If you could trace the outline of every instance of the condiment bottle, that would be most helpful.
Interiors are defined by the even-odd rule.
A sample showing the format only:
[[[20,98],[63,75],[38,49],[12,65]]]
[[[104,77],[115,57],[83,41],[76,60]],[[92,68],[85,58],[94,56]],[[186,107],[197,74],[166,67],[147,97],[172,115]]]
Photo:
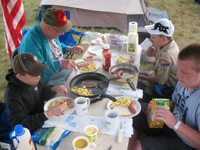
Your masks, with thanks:
[[[108,71],[111,65],[111,53],[107,50],[103,50],[103,54],[102,52],[104,59],[103,57],[103,62],[102,66],[104,70],[104,71]]]
[[[133,30],[132,30],[128,33],[127,44],[127,53],[134,55],[135,55],[136,51],[137,51],[138,43],[138,35],[137,31]]]
[[[20,124],[19,124],[15,126],[13,131],[11,131],[10,135],[10,139],[14,140],[13,141],[13,144],[16,150],[35,150],[35,149],[31,136],[30,131],[26,128],[25,128]]]
[[[103,52],[107,51],[107,53],[110,49],[110,45],[108,44],[104,44],[103,47]]]

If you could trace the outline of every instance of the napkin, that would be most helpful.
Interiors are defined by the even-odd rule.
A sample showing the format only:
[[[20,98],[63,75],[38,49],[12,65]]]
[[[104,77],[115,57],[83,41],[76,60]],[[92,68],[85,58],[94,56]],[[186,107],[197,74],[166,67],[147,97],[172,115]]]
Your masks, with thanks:
[[[131,137],[132,133],[133,135],[132,118],[120,118],[120,121],[117,129],[113,130],[108,130],[105,126],[105,117],[103,116],[97,116],[85,115],[87,116],[73,115],[67,116],[67,118],[64,114],[64,116],[58,117],[53,117],[46,121],[45,122],[43,126],[44,128],[47,127],[58,127],[71,131],[75,132],[79,132],[84,133],[84,127],[88,125],[96,125],[98,128],[100,133],[103,133],[111,135],[117,136],[119,128],[120,128],[120,124],[122,124],[123,137]]]
[[[143,97],[143,90],[139,89],[135,90],[137,91],[132,91],[127,83],[127,86],[123,86],[111,84],[109,84],[109,86],[106,92],[106,94],[108,94],[116,97],[119,96],[127,96],[135,98],[137,101],[138,99]]]

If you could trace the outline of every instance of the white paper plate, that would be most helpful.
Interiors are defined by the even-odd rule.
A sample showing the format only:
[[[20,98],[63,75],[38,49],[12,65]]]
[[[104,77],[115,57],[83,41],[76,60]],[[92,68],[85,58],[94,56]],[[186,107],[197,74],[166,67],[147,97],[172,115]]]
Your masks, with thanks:
[[[91,61],[91,63],[95,63],[96,64],[96,68],[93,70],[88,71],[84,71],[80,70],[76,65],[75,67],[79,72],[83,73],[90,72],[94,72],[100,67],[100,63],[97,61]]]
[[[88,48],[88,52],[90,52],[92,54],[96,55],[98,53],[102,53],[103,49],[103,45],[95,45],[93,46],[89,46]]]
[[[91,45],[94,45],[92,46],[96,45],[100,45],[100,42],[103,42],[102,38],[97,38],[99,39],[94,39],[91,41]]]
[[[116,106],[112,109],[119,111],[119,112],[122,118],[123,117],[133,117],[139,114],[141,110],[141,104],[136,100],[135,100],[132,98],[126,96],[122,96],[120,97],[116,97],[116,99],[118,99],[122,97],[126,97],[132,100],[136,101],[135,107],[136,111],[136,113],[131,113],[128,108],[128,107],[120,105],[121,106]],[[107,105],[107,109],[110,110],[111,110],[110,106],[113,101],[109,100],[111,101],[108,101]]]
[[[65,96],[61,97],[56,97],[51,99],[45,103],[44,107],[44,111],[47,111],[49,108],[51,103],[57,101],[55,100],[63,99],[68,100],[66,99],[71,99],[71,102],[75,102],[74,101],[73,99],[69,97],[63,97]],[[65,111],[67,111],[72,108],[69,108]]]
[[[129,63],[129,62],[131,55],[127,54],[121,54],[115,58],[115,62],[118,63]],[[125,59],[125,61],[118,61],[118,58],[121,57]],[[132,63],[135,61],[131,62]]]
[[[86,61],[83,59],[76,59],[75,61],[76,63],[80,63]]]

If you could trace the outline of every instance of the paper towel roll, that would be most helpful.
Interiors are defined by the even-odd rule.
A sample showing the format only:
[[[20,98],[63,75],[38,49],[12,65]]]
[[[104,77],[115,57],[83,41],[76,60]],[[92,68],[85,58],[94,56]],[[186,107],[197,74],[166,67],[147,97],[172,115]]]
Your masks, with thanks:
[[[136,22],[129,22],[129,28],[128,32],[131,32],[129,31],[133,30],[137,31],[138,23]]]

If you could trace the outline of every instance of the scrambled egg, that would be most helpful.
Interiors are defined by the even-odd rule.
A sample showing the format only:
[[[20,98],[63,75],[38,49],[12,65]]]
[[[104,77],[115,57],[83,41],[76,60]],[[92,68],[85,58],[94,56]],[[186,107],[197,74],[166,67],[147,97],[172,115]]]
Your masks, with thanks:
[[[75,85],[72,89],[71,87],[71,91],[80,95],[85,96],[92,96],[93,94],[92,95],[92,90],[89,90],[84,86],[80,88],[76,86]]]
[[[85,131],[86,134],[91,135],[96,133],[97,132],[96,128],[92,127],[88,127]]]
[[[60,104],[58,103],[62,103],[66,101],[67,101],[68,105],[67,105],[66,109],[67,111],[69,107],[68,106],[71,102],[71,99],[66,99],[68,100],[64,99],[58,99],[56,100],[51,103],[50,102],[49,108],[53,107],[54,106]],[[71,106],[70,105],[70,107],[71,107]]]
[[[83,71],[94,71],[96,68],[96,64],[93,62],[91,63],[85,67],[81,67],[80,70]]]
[[[66,101],[65,99],[60,99],[56,100],[51,103],[50,103],[49,107],[52,107],[60,103],[62,103]]]
[[[129,58],[123,57],[124,56],[121,56],[117,57],[116,61],[118,62],[129,63]]]
[[[112,110],[115,106],[119,106],[120,105],[128,107],[132,101],[131,99],[124,97],[119,98],[117,101],[111,103],[110,107]]]

